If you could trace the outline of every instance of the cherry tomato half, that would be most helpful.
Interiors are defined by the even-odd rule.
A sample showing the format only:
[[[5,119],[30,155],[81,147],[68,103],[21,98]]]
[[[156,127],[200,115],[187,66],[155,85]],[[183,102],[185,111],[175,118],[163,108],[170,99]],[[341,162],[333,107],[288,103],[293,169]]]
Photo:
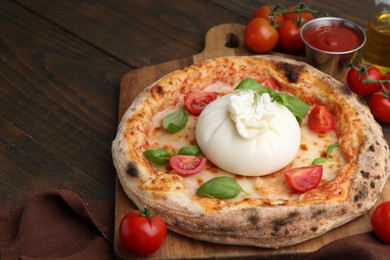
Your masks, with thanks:
[[[245,28],[245,32],[244,34],[246,46],[251,50],[257,53],[263,53],[271,51],[276,45],[278,41],[279,36],[277,31],[266,19],[262,18],[255,18],[250,21]]]
[[[304,47],[304,43],[300,35],[301,26],[300,28],[295,22],[290,20],[285,20],[281,25],[277,30],[278,30],[279,36],[278,46],[283,52],[290,53],[295,53],[301,51]]]
[[[314,15],[312,13],[308,12],[300,12],[300,16],[299,15],[297,12],[290,12],[292,13],[288,13],[284,14],[284,20],[291,20],[295,22],[299,22],[301,26],[302,25],[307,22],[313,19],[314,19]],[[292,11],[296,10],[296,7],[294,6],[290,6],[288,9]],[[301,15],[301,18],[298,17],[300,17]]]
[[[322,177],[323,167],[322,165],[314,165],[310,166],[296,168],[293,168],[288,170],[283,173],[287,181],[292,188],[300,192],[305,192],[318,186],[318,185],[321,181]]]
[[[376,207],[371,216],[371,223],[375,234],[384,242],[388,244],[390,244],[390,201],[386,201],[381,203]]]
[[[119,237],[122,245],[127,251],[135,254],[140,256],[144,256],[149,255],[158,250],[161,246],[165,240],[167,230],[166,225],[162,219],[157,215],[151,215],[148,208],[146,207],[141,211],[132,211],[126,214],[121,221],[119,229]]]
[[[282,14],[276,15],[276,18],[274,15],[270,15],[271,12],[272,14],[272,8],[268,4],[257,9],[254,14],[253,19],[256,18],[263,18],[269,21],[271,25],[277,25],[284,21],[284,17]]]
[[[331,130],[334,129],[335,125],[334,119],[331,113],[328,109],[327,107],[319,105],[318,105],[312,109],[309,115],[308,120],[308,125],[311,130],[317,132],[323,133]]]
[[[375,118],[381,121],[386,123],[390,123],[390,95],[386,95],[383,89],[382,89],[371,96],[369,100],[369,107],[371,112]],[[390,93],[390,86],[386,87]]]
[[[381,89],[381,85],[378,83],[366,83],[362,82],[366,79],[366,74],[363,69],[363,67],[359,67],[356,69],[353,67],[348,70],[347,77],[347,83],[349,87],[353,92],[362,97],[367,97],[371,95],[380,89]],[[382,79],[382,75],[379,69],[374,66],[370,65],[368,66],[367,72],[368,78],[372,80],[380,80]]]
[[[171,168],[176,172],[181,175],[186,176],[194,174],[199,172],[205,167],[207,160],[207,158],[203,157],[192,156],[186,155],[181,155],[177,154],[177,155],[170,156],[169,160]]]
[[[215,92],[191,92],[186,94],[184,98],[185,104],[186,109],[192,114],[195,115],[199,115],[208,104],[213,101],[217,98],[217,93]]]
[[[279,89],[279,85],[275,79],[273,78],[269,78],[260,83],[267,88],[275,90],[278,90]]]

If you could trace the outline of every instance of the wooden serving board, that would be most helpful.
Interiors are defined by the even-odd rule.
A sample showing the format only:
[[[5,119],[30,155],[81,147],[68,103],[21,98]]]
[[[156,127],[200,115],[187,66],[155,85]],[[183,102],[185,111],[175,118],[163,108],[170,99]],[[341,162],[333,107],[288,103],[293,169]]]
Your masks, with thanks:
[[[167,238],[163,246],[148,258],[152,259],[215,258],[251,257],[262,258],[270,258],[275,259],[288,257],[293,258],[299,258],[316,250],[333,240],[355,234],[366,232],[371,230],[369,214],[366,214],[349,223],[331,231],[322,236],[300,244],[276,250],[272,249],[264,249],[255,247],[222,245],[210,243],[193,239],[168,231]],[[223,24],[210,29],[206,35],[205,42],[205,47],[202,52],[193,56],[156,65],[129,72],[122,77],[120,86],[119,119],[130,105],[132,101],[143,89],[157,80],[164,75],[176,70],[207,59],[225,56],[251,55],[244,45],[243,36],[244,26],[237,24]],[[116,188],[115,230],[114,243],[114,249],[117,257],[123,259],[135,259],[136,257],[128,253],[121,247],[118,235],[119,224],[122,218],[126,213],[135,208],[134,204],[130,201],[124,192],[118,180],[117,179]],[[387,183],[381,199],[390,199],[390,185]],[[297,59],[303,60],[303,58],[293,57]]]

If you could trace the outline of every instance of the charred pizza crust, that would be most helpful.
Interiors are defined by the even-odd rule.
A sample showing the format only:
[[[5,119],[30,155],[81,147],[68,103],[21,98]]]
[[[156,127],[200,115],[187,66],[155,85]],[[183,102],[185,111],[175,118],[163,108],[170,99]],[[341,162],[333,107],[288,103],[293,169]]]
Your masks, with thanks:
[[[383,136],[382,129],[376,122],[367,108],[348,88],[329,76],[304,63],[277,56],[265,56],[225,57],[206,61],[169,74],[148,87],[136,98],[121,120],[112,148],[113,159],[121,185],[128,196],[137,206],[147,205],[154,211],[164,212],[162,216],[170,230],[193,238],[217,243],[277,248],[295,244],[321,235],[332,229],[352,220],[368,211],[374,205],[381,193],[389,173],[389,147]],[[249,198],[233,202],[189,195],[185,177],[153,168],[143,157],[142,152],[148,148],[148,137],[153,131],[150,120],[156,112],[181,102],[185,93],[195,90],[201,90],[203,86],[216,81],[224,81],[234,87],[243,79],[249,77],[261,81],[268,77],[274,77],[281,86],[281,91],[287,91],[312,104],[319,103],[327,105],[335,116],[336,127],[341,148],[346,159],[346,163],[335,178],[304,194],[297,200]]]

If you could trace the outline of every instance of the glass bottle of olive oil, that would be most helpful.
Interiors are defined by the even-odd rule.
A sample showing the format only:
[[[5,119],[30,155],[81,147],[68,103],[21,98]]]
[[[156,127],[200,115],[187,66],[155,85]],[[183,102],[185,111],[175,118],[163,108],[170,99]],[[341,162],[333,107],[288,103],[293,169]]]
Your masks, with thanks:
[[[375,0],[375,7],[371,13],[367,31],[367,40],[364,48],[363,55],[363,60],[368,63],[375,65],[379,68],[384,72],[386,69],[390,69],[390,0]]]

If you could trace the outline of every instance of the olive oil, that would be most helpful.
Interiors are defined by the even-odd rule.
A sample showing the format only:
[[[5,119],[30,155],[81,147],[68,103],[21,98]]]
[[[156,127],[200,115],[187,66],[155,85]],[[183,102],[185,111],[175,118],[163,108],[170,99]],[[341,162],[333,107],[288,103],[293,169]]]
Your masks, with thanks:
[[[385,13],[375,17],[371,18],[368,26],[367,35],[367,40],[364,48],[363,57],[364,61],[377,66],[381,69],[385,69],[384,67],[390,68],[390,13]]]

